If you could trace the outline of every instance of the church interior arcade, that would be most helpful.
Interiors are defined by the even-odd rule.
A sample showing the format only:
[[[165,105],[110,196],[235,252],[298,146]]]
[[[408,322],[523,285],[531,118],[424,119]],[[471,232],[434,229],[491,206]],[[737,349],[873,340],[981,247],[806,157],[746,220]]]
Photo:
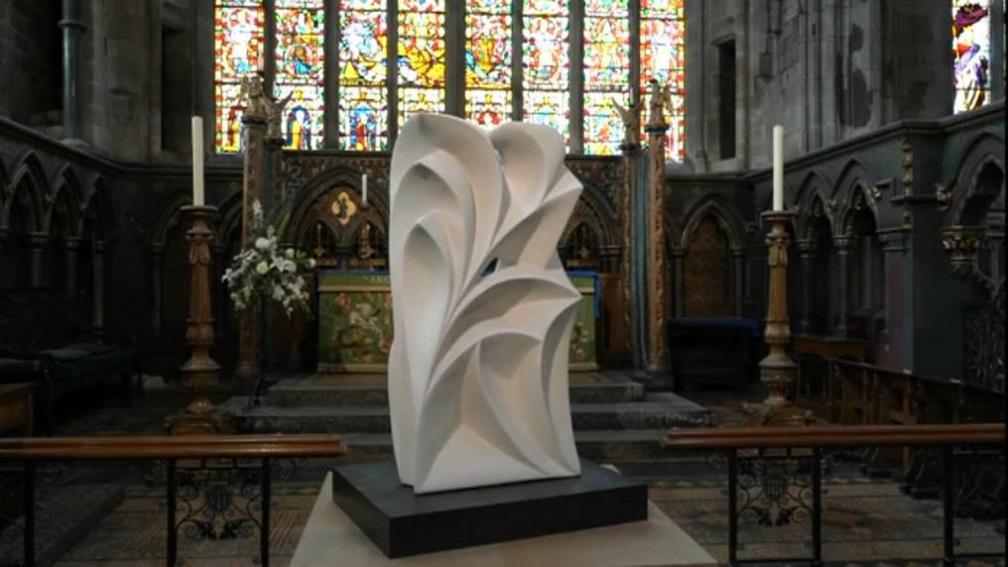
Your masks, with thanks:
[[[563,142],[563,165],[583,187],[556,242],[557,258],[580,299],[572,311],[567,357],[571,424],[577,455],[645,485],[650,502],[698,551],[694,563],[822,562],[1004,561],[1005,27],[1003,0],[141,0],[14,0],[0,5],[0,67],[8,78],[0,103],[0,564],[152,564],[192,558],[209,564],[302,564],[333,465],[393,461],[390,370],[395,338],[394,149],[409,120],[427,113],[451,115],[489,131],[513,122],[549,126]],[[258,242],[253,211],[259,205],[280,256],[297,262],[299,309],[266,293],[245,305],[228,279]]]

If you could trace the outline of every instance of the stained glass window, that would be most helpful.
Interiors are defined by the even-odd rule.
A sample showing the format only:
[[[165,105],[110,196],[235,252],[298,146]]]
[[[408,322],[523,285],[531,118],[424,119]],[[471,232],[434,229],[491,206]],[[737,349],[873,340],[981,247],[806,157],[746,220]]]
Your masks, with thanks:
[[[685,158],[685,22],[683,14],[683,0],[641,0],[641,100],[646,102],[649,82],[654,78],[661,85],[669,85],[672,109],[666,109],[666,118],[669,128],[665,141],[666,155],[682,162]],[[648,117],[642,115],[642,128]]]
[[[584,37],[584,80],[583,113],[584,153],[606,155],[616,153],[622,140],[622,123],[614,103],[628,107],[630,56],[629,18],[627,0],[585,0]]]
[[[240,149],[242,104],[238,97],[240,78],[262,70],[263,66],[264,26],[265,18],[262,0],[218,0],[215,9],[215,28],[214,32],[215,66],[214,80],[215,92],[215,149],[219,152],[235,152]]]
[[[338,118],[339,122],[339,149],[379,151],[388,149],[387,102],[387,29],[385,0],[341,0],[339,18],[340,35],[339,54],[340,65]]]
[[[292,97],[285,109],[286,115],[282,123],[285,148],[303,150],[320,148],[323,142],[324,122],[324,32],[325,16],[323,6],[325,0],[275,0],[275,48],[276,71],[274,83],[275,96],[281,98]]]
[[[422,112],[443,112],[445,108],[445,44],[444,31],[445,27],[444,0],[400,0],[398,20],[398,120],[400,128],[412,115]]]
[[[570,112],[569,107],[569,2],[565,0],[524,0],[523,9],[522,54],[523,82],[523,120],[533,123],[545,124],[556,129],[569,141]]]
[[[990,101],[990,35],[991,31],[990,0],[952,0],[952,25],[955,93],[954,112],[963,112],[978,108]]]
[[[485,126],[495,126],[509,120],[512,106],[511,87],[511,0],[467,0],[466,35],[466,50],[465,54],[466,78],[465,110],[467,118]]]

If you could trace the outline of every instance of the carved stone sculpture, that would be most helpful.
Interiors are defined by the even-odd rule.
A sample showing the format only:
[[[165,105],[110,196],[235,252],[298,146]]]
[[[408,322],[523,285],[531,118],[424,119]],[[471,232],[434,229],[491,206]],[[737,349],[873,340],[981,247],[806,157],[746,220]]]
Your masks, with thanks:
[[[423,493],[530,480],[579,475],[580,465],[573,441],[568,389],[568,348],[573,321],[580,296],[564,272],[555,248],[583,187],[564,164],[564,148],[561,136],[549,127],[511,122],[488,132],[458,118],[430,114],[414,117],[404,126],[395,146],[391,162],[389,259],[394,315],[394,337],[389,360],[389,390],[393,444],[400,481]]]

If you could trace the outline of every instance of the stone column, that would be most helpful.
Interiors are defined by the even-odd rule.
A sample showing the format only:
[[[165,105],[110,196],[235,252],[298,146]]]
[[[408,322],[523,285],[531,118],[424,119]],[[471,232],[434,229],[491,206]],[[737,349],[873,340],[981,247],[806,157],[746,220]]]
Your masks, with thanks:
[[[252,219],[252,207],[255,200],[264,203],[266,178],[265,177],[267,121],[264,113],[255,112],[257,106],[249,104],[242,118],[244,143],[243,186],[241,241],[243,248],[249,245]],[[235,372],[238,389],[251,391],[258,375],[258,327],[259,317],[257,301],[252,303],[242,315],[239,322],[239,341],[238,364]]]
[[[47,233],[39,232],[32,232],[25,235],[25,243],[28,249],[29,259],[29,273],[28,284],[31,289],[39,289],[43,287],[43,253],[48,243],[49,238]]]
[[[809,239],[796,241],[796,243],[801,262],[802,272],[801,283],[802,287],[801,294],[801,318],[799,322],[799,332],[804,335],[809,335],[813,332],[812,309],[812,292],[814,285],[814,266],[817,250],[817,241]]]
[[[638,284],[641,280],[640,273],[646,261],[640,255],[640,218],[636,215],[639,208],[637,187],[639,182],[638,163],[640,152],[639,143],[625,143],[621,146],[624,171],[623,182],[623,244],[625,251],[622,258],[622,271],[625,284],[623,292],[626,309],[624,319],[625,328],[629,331],[624,339],[634,367],[641,367],[645,365],[644,347],[646,340],[646,322],[643,316],[646,311],[642,287]]]
[[[837,322],[834,328],[834,335],[845,338],[849,332],[849,268],[851,251],[854,239],[848,235],[833,238],[833,246],[837,254],[837,275],[836,282],[838,294]]]
[[[92,326],[95,330],[100,331],[104,329],[104,306],[105,268],[104,264],[106,245],[104,241],[97,240],[93,242],[92,255],[93,294],[92,313]]]
[[[80,116],[80,110],[77,105],[81,95],[79,86],[80,72],[80,40],[86,28],[80,20],[80,0],[62,0],[62,18],[58,25],[63,30],[62,47],[62,66],[63,88],[62,97],[63,105],[63,133],[64,143],[77,146],[87,146],[86,142],[81,139]]]
[[[64,257],[64,291],[67,298],[72,300],[77,297],[78,288],[78,268],[79,264],[78,257],[79,250],[82,239],[79,237],[67,237],[62,241]]]
[[[734,314],[737,318],[742,316],[743,300],[744,263],[745,255],[743,248],[733,248],[731,251],[733,287],[732,291],[733,295],[733,304]]]
[[[672,304],[674,317],[684,317],[684,265],[685,249],[681,248],[674,248],[670,253],[672,265],[673,279],[673,297]]]
[[[645,129],[648,137],[649,179],[647,208],[648,250],[648,295],[650,299],[649,336],[648,361],[648,370],[657,374],[668,370],[665,334],[666,330],[667,308],[666,279],[664,275],[666,268],[666,255],[664,221],[665,155],[664,139],[669,125],[665,122],[662,110],[655,112],[652,104],[652,111]]]
[[[151,248],[151,316],[150,320],[152,336],[157,338],[161,337],[163,326],[162,318],[163,314],[163,289],[164,245],[153,245]]]

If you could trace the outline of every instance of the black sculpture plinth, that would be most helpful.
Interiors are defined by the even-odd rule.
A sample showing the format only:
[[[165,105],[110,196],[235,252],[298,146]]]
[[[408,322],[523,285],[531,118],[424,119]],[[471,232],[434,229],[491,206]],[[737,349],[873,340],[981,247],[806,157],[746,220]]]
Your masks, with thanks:
[[[333,477],[333,499],[371,540],[390,558],[400,557],[643,520],[647,520],[647,489],[645,485],[627,480],[618,473],[582,460],[582,474],[578,477],[518,483],[422,495],[415,495],[411,487],[401,484],[393,462],[353,464],[335,467]]]

